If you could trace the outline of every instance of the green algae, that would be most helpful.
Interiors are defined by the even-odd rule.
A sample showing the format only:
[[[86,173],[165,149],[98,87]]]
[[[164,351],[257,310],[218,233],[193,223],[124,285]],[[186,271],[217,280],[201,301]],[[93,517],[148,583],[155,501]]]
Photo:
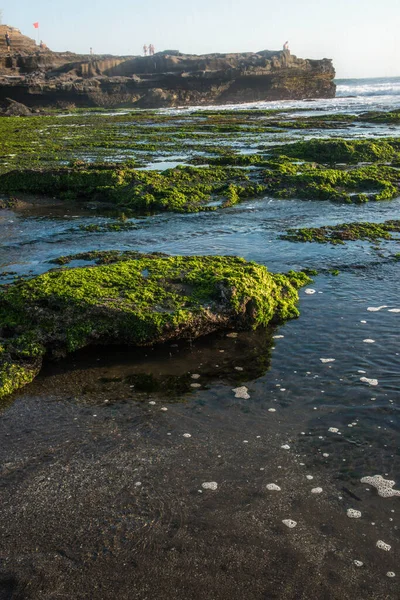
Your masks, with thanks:
[[[337,244],[343,244],[348,241],[363,240],[373,241],[382,239],[387,240],[393,239],[392,233],[396,233],[400,232],[400,220],[390,220],[383,223],[372,223],[368,222],[354,223],[346,223],[333,226],[327,226],[315,228],[308,228],[290,229],[284,234],[280,238],[296,242],[311,242]]]
[[[332,139],[328,140],[316,139],[301,141],[276,147],[270,150],[273,155],[285,155],[294,158],[315,161],[321,163],[336,164],[334,163],[356,164],[362,162],[389,162],[398,156],[398,152],[400,148],[400,140],[356,140]]]
[[[69,200],[85,200],[96,201],[130,209],[142,213],[167,210],[178,212],[195,212],[199,210],[214,210],[216,206],[210,206],[210,202],[218,200],[232,204],[233,184],[238,183],[237,193],[243,198],[258,192],[257,188],[249,184],[249,178],[243,170],[232,168],[210,167],[178,167],[161,172],[136,170],[127,165],[101,164],[79,164],[72,167],[65,167],[61,169],[13,171],[0,175],[0,190],[4,193],[12,194],[16,193],[39,194]]]
[[[108,264],[85,267],[54,270],[29,280],[4,286],[0,293],[0,399],[33,379],[39,369],[44,355],[61,356],[89,345],[108,344],[148,345],[174,338],[194,338],[219,329],[240,328],[244,329],[267,325],[272,321],[281,321],[298,316],[298,288],[310,280],[304,273],[270,274],[264,266],[235,257],[202,256],[198,257],[161,257],[153,255],[138,255],[120,261],[114,252]]]

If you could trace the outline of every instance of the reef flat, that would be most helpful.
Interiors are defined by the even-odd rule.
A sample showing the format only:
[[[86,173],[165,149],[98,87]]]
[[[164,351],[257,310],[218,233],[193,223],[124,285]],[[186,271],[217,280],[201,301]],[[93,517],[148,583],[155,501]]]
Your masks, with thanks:
[[[98,202],[100,206],[141,213],[151,213],[157,211],[194,212],[228,207],[247,199],[262,197],[311,199],[361,203],[371,200],[388,200],[399,195],[400,138],[348,139],[339,136],[334,139],[298,139],[289,144],[286,130],[287,118],[279,118],[279,111],[242,111],[235,113],[192,113],[185,116],[140,111],[127,114],[79,114],[62,117],[56,116],[21,118],[12,117],[0,120],[2,162],[0,169],[0,206],[14,206],[19,194],[32,194],[78,202],[81,206],[88,202]],[[349,115],[336,115],[322,119],[344,130],[361,117],[349,119]],[[312,132],[313,118],[289,121],[301,132],[306,122]],[[377,115],[366,114],[362,119],[377,119]],[[243,152],[240,145],[252,150]]]
[[[299,315],[296,305],[298,298],[297,289],[310,280],[304,273],[270,274],[265,267],[234,257],[167,257],[137,255],[136,259],[124,260],[105,265],[53,271],[32,279],[5,287],[0,293],[0,398],[10,393],[32,380],[39,371],[45,354],[61,356],[89,345],[109,344],[150,345],[171,339],[194,338],[223,329],[242,329],[268,325],[272,321],[282,321]]]
[[[309,228],[291,229],[281,236],[284,239],[296,242],[312,242],[336,244],[343,244],[348,241],[363,240],[376,241],[393,239],[392,233],[400,233],[400,220],[391,220],[383,223],[372,223],[368,222],[339,224],[334,226],[326,226],[315,228]]]

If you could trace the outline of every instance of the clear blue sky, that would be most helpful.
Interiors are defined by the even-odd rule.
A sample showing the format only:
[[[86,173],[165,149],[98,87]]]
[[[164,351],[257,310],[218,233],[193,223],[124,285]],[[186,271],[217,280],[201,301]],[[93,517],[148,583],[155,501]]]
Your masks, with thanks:
[[[63,2],[56,0],[8,0],[0,4],[3,9],[3,23],[17,27],[25,34],[35,38],[32,22],[40,21],[40,36],[52,50],[88,53],[90,45],[95,53],[126,54],[139,54],[144,43],[154,43],[156,50],[177,49],[186,53],[232,52],[280,49],[285,41],[289,40],[292,53],[304,58],[333,58],[338,77],[400,76],[400,0],[167,0],[70,0]]]

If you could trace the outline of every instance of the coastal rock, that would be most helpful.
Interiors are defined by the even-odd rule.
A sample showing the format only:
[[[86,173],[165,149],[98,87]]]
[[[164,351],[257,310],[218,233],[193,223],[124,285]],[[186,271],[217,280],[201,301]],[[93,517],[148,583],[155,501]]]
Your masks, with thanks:
[[[15,101],[7,97],[3,104],[0,108],[0,116],[28,116],[32,115],[32,111],[27,107],[23,104]]]
[[[119,344],[147,346],[173,339],[196,338],[222,329],[247,329],[298,316],[297,304],[299,287],[309,281],[305,273],[270,274],[265,267],[234,257],[203,256],[197,257],[160,257],[156,255],[138,255],[136,259],[118,260],[114,263],[85,267],[54,270],[29,280],[4,287],[0,292],[0,399],[33,379],[40,369],[44,354],[58,358],[86,346]]]
[[[331,59],[312,60],[298,58],[287,51],[271,51],[265,50],[254,53],[188,55],[173,51],[161,52],[149,57],[98,55],[80,55],[39,50],[30,38],[13,45],[10,54],[0,50],[0,101],[6,97],[10,97],[29,106],[48,106],[61,105],[152,108],[197,105],[213,105],[287,99],[330,98],[335,96],[334,71]]]

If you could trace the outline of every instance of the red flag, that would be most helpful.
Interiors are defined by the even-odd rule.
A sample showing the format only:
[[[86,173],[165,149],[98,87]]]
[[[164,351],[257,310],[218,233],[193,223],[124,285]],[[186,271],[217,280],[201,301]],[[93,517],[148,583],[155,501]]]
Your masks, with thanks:
[[[39,27],[39,22],[35,22],[34,24],[33,22],[33,27],[36,29],[40,28]]]

